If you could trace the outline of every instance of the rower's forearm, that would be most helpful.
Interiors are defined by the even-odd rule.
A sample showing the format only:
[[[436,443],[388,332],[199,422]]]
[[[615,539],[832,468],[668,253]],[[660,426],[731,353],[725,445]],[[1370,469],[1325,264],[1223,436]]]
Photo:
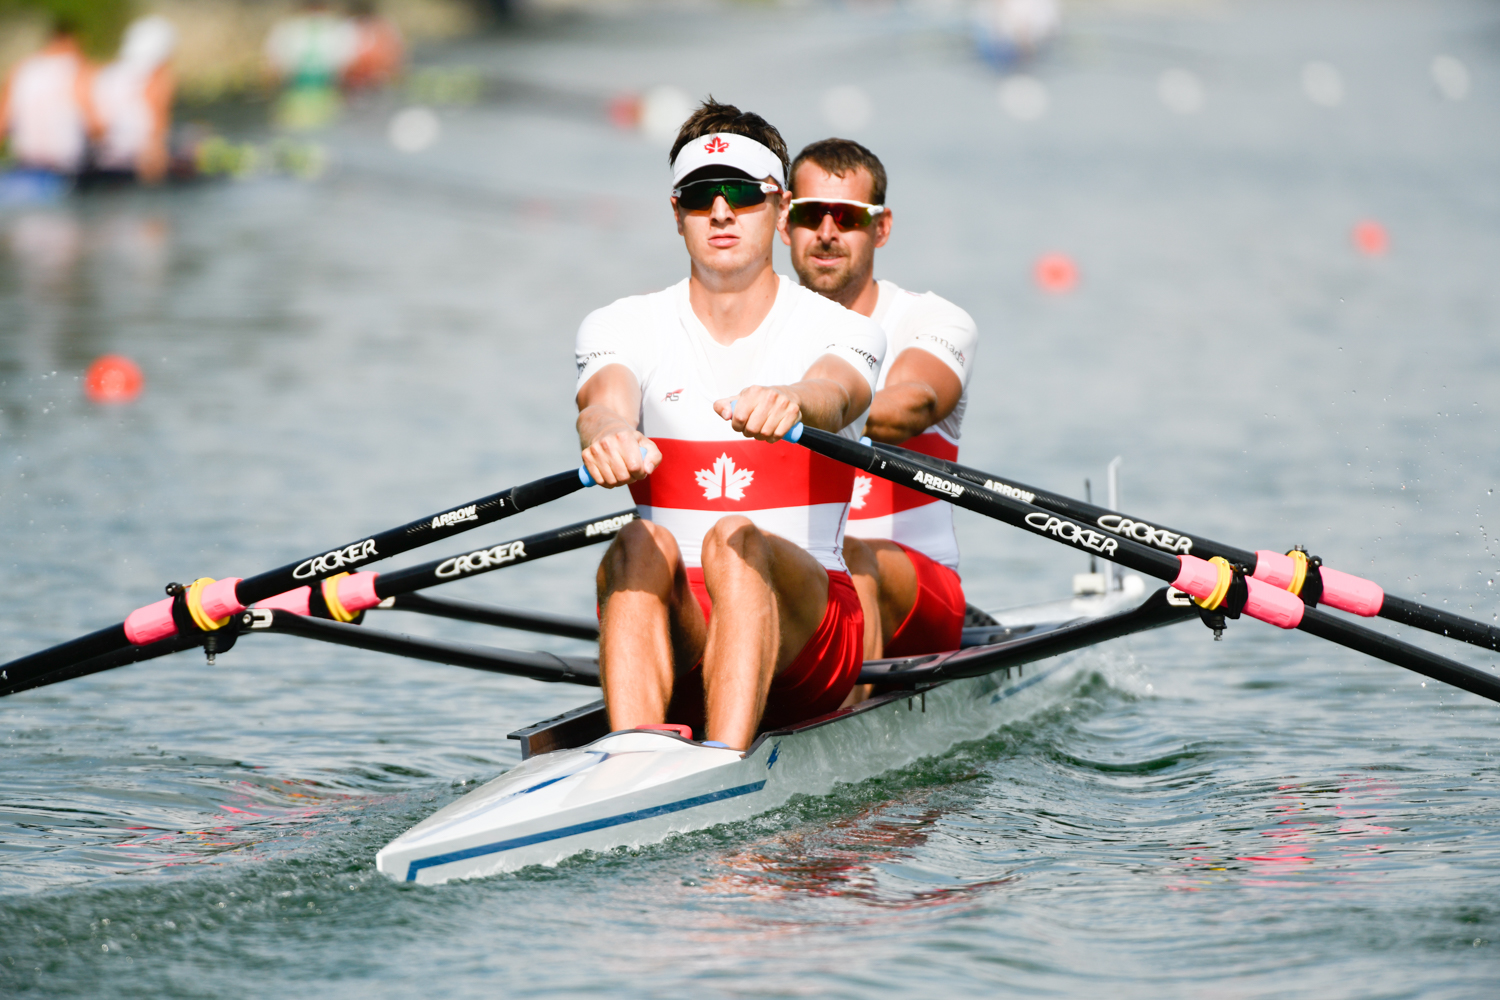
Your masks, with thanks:
[[[851,403],[848,393],[838,383],[828,379],[811,379],[788,387],[796,396],[801,413],[802,421],[805,425],[832,432],[837,432],[847,425],[856,414],[850,413]]]
[[[867,420],[865,434],[875,441],[888,444],[899,444],[925,431],[936,422],[938,402],[937,393],[929,386],[919,383],[905,383],[894,386],[888,386],[876,394]]]
[[[576,424],[581,447],[586,449],[602,435],[622,430],[635,430],[636,426],[613,409],[602,405],[591,405],[580,411]]]

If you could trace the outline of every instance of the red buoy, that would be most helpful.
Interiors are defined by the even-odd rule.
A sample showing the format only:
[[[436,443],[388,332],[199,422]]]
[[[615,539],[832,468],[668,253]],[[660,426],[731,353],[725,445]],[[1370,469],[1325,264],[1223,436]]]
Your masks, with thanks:
[[[106,404],[131,402],[139,397],[144,387],[144,377],[139,367],[130,359],[120,355],[107,354],[99,357],[91,364],[84,378],[84,391],[91,402]]]
[[[1352,239],[1356,248],[1365,255],[1376,256],[1385,254],[1389,248],[1389,239],[1387,231],[1380,223],[1373,220],[1365,220],[1358,223],[1352,231]]]
[[[1060,294],[1072,290],[1078,282],[1078,272],[1075,264],[1068,256],[1058,253],[1047,253],[1038,259],[1034,269],[1034,279],[1041,289],[1050,293]]]
[[[612,125],[623,130],[632,130],[639,125],[642,114],[642,100],[637,94],[623,93],[612,97],[607,108],[607,116]]]

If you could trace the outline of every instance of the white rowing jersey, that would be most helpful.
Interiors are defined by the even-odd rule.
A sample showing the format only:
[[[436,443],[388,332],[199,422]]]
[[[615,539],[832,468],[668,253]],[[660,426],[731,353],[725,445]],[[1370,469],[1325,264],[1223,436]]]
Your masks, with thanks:
[[[77,173],[83,168],[86,154],[86,132],[84,112],[80,100],[80,78],[86,69],[80,56],[67,52],[36,54],[21,61],[12,72],[9,97],[10,145],[12,154],[23,166],[69,174]]]
[[[878,301],[872,317],[886,334],[886,367],[880,372],[877,389],[884,388],[889,367],[906,349],[923,349],[947,365],[959,379],[963,389],[956,407],[946,418],[900,446],[919,453],[952,461],[957,461],[961,426],[967,403],[968,388],[979,337],[973,320],[965,311],[933,293],[919,294],[903,290],[890,281],[880,280]],[[960,560],[950,504],[880,478],[859,474],[855,480],[848,530],[855,538],[895,540],[956,571]]]
[[[134,170],[161,125],[147,93],[156,69],[148,67],[144,72],[123,62],[115,62],[101,69],[94,77],[93,96],[96,111],[105,128],[96,151],[96,164],[102,168],[114,170]]]
[[[798,382],[819,358],[828,354],[848,362],[874,388],[887,338],[875,323],[783,277],[771,312],[754,332],[726,347],[714,340],[690,306],[687,279],[658,293],[624,298],[590,314],[579,328],[576,344],[579,390],[596,373],[612,364],[625,365],[635,376],[643,393],[638,428],[658,446],[663,460],[650,476],[630,487],[640,516],[672,532],[687,567],[700,567],[702,538],[725,514],[743,514],[764,531],[781,536],[806,549],[827,570],[843,570],[842,541],[853,483],[853,469],[788,442],[757,442],[739,434],[713,410],[713,403],[753,385],[785,385]],[[856,439],[864,426],[864,413],[840,434]]]

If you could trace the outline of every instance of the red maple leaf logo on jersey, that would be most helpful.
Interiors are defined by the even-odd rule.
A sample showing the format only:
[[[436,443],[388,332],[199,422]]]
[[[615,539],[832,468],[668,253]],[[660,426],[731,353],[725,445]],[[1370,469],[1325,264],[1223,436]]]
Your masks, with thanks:
[[[730,145],[721,138],[723,137],[715,136],[711,141],[705,144],[705,151],[711,153],[719,153],[727,151]]]

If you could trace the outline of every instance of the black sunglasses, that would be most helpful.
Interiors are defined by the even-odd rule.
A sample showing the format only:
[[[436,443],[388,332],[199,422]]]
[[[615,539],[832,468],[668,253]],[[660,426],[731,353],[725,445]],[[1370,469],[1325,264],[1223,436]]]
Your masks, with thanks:
[[[671,191],[680,207],[688,211],[701,211],[711,209],[716,199],[722,195],[731,209],[737,210],[762,204],[769,194],[781,190],[777,184],[741,178],[717,178],[690,182]]]

